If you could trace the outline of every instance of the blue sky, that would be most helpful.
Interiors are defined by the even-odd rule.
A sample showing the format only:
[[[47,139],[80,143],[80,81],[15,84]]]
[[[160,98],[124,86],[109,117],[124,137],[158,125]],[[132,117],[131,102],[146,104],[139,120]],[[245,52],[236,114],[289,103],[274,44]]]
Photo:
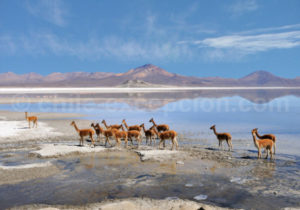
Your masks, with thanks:
[[[240,77],[257,70],[267,70],[277,75],[292,78],[300,75],[300,0],[204,0],[200,1],[180,0],[159,1],[143,0],[118,1],[108,0],[90,0],[86,1],[72,0],[39,0],[35,1],[7,0],[0,0],[0,73],[11,71],[18,73],[36,72],[44,75],[54,72],[61,72],[84,71],[124,72],[132,68],[149,63],[159,66],[171,72],[185,75],[204,76]]]

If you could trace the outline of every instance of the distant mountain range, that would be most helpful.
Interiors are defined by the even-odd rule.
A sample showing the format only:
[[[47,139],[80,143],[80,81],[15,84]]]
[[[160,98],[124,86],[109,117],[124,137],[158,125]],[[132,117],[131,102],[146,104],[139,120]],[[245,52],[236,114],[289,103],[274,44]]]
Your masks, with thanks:
[[[255,86],[270,87],[274,86],[279,87],[300,87],[300,77],[290,79],[279,77],[265,71],[257,71],[239,79],[215,77],[189,77],[171,73],[161,68],[151,64],[146,64],[146,65],[132,69],[124,73],[115,73],[97,72],[91,73],[83,72],[61,73],[57,72],[44,76],[34,73],[20,75],[10,72],[0,74],[0,86],[3,87],[136,87],[181,86],[214,87],[242,87]]]

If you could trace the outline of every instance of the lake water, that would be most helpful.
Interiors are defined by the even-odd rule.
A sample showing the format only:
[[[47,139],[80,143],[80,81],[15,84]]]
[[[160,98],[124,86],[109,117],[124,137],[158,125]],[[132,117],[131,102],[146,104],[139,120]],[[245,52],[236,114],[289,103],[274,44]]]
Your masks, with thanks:
[[[247,149],[254,148],[251,132],[252,128],[259,128],[259,133],[274,133],[277,137],[277,153],[298,155],[300,150],[300,131],[299,127],[300,123],[300,90],[286,89],[284,90],[204,90],[182,91],[156,92],[138,92],[104,93],[52,94],[18,94],[14,95],[2,94],[0,109],[5,110],[37,112],[55,112],[78,113],[85,114],[87,119],[90,119],[96,122],[101,122],[103,118],[110,124],[120,124],[122,119],[126,119],[128,125],[145,123],[146,128],[150,127],[149,119],[153,117],[157,124],[165,123],[169,125],[171,129],[176,130],[179,134],[179,140],[181,144],[200,144],[210,146],[217,146],[217,141],[209,127],[215,123],[218,132],[228,132],[232,134],[234,148]]]

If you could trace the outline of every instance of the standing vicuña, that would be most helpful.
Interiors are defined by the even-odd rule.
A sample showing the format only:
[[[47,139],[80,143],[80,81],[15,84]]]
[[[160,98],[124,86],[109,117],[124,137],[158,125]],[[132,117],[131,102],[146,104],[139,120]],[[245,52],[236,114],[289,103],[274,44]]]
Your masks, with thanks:
[[[167,131],[169,130],[169,126],[167,124],[163,124],[157,125],[152,117],[149,121],[150,122],[152,122],[155,127],[156,127],[158,132]]]
[[[231,135],[228,133],[217,133],[215,126],[216,125],[214,125],[210,127],[211,131],[212,129],[217,138],[219,142],[219,147],[223,147],[222,145],[222,141],[226,140],[229,150],[230,152],[232,149],[232,143],[231,139],[232,139]]]
[[[95,133],[93,129],[90,128],[86,129],[78,129],[77,125],[76,125],[75,121],[72,121],[70,125],[73,126],[74,126],[75,130],[76,130],[80,137],[80,140],[79,145],[83,146],[83,137],[88,136],[90,136],[92,143],[92,145],[94,145],[94,141],[93,137],[94,133]]]
[[[146,137],[146,144],[148,144],[148,139],[151,146],[152,144],[152,140],[154,143],[154,147],[155,145],[155,136],[157,132],[155,131],[157,130],[151,129],[146,130],[144,124],[144,123],[140,125],[143,129]]]
[[[113,129],[109,128],[110,129],[105,130],[102,128],[101,127],[98,122],[97,124],[93,126],[92,124],[92,126],[96,131],[96,129],[99,130],[99,134],[103,134],[105,138],[105,145],[106,147],[108,142],[109,143],[111,147],[111,144],[109,140],[109,138],[114,136],[114,132],[118,130],[114,128]],[[99,140],[100,142],[100,139]]]
[[[25,118],[28,122],[29,126],[29,128],[31,128],[30,123],[32,120],[33,124],[33,129],[35,125],[36,129],[37,127],[37,123],[38,119],[37,116],[28,116],[28,114],[29,113],[25,112]]]
[[[121,131],[114,129],[114,131],[113,135],[115,138],[118,146],[120,145],[122,137],[124,139],[125,143],[125,148],[127,148],[128,142],[128,134],[125,130],[124,132],[123,124],[122,126],[122,131]]]
[[[170,139],[172,140],[172,150],[174,149],[174,145],[176,146],[176,150],[178,149],[177,134],[174,130],[169,130],[171,131],[165,131],[161,133],[159,133],[160,142],[159,143],[159,148],[161,147],[161,143],[164,143],[165,143],[165,142],[165,140]],[[165,146],[165,144],[164,144],[164,148]]]
[[[138,142],[138,146],[137,146],[138,148],[141,142],[141,135],[140,131],[134,130],[130,130],[126,132],[128,133],[128,138],[131,142],[131,144],[133,144],[132,142],[132,138],[136,138],[134,139]],[[127,148],[127,145],[126,146]]]
[[[122,124],[118,125],[119,124],[111,125],[107,126],[109,125],[107,125],[105,120],[102,120],[102,122],[106,128],[107,129],[111,129],[109,128],[114,129],[118,129],[119,130],[121,128]]]
[[[274,153],[275,155],[276,145],[276,136],[273,134],[268,134],[262,135],[262,136],[258,134],[258,128],[253,129],[255,130],[255,132],[256,136],[260,139],[268,139],[272,140],[274,144],[273,145],[274,149]]]
[[[101,134],[103,134],[103,130],[97,122],[96,126],[93,122],[91,125],[91,127],[93,127],[95,131],[97,136],[97,139],[100,143],[101,138]]]
[[[128,126],[124,118],[122,121],[122,124],[123,122],[125,126],[127,130],[127,131],[132,130],[142,131],[141,130],[141,126],[137,125]]]
[[[159,139],[158,132],[155,126],[156,125],[152,125],[149,129],[154,131],[156,135],[156,138]]]
[[[258,149],[258,159],[261,158],[261,148],[265,148],[267,153],[266,158],[267,160],[268,156],[268,152],[270,152],[270,156],[272,160],[273,156],[273,154],[272,150],[274,142],[273,141],[269,139],[265,139],[257,140],[256,137],[256,130],[254,129],[253,128],[252,133],[253,139],[255,147]]]

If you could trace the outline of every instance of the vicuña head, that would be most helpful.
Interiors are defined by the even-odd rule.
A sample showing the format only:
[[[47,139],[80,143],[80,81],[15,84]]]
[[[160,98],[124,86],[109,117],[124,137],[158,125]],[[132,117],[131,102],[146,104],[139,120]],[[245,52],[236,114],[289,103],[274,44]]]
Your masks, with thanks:
[[[72,121],[70,125],[73,126],[75,125],[75,121]]]
[[[153,122],[153,118],[152,117],[149,121],[149,122]]]
[[[209,128],[212,129],[216,128],[215,127],[215,125],[213,125]]]

